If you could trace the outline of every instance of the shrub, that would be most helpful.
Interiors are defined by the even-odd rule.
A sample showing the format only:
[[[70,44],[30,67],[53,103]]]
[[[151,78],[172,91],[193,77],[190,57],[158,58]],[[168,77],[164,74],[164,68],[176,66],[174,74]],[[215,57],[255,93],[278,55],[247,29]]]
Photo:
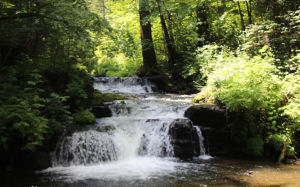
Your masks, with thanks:
[[[137,70],[141,65],[141,64],[136,62],[135,59],[131,59],[127,57],[122,53],[119,54],[113,57],[107,57],[107,56],[101,59],[99,59],[99,63],[96,65],[94,67],[93,75],[95,76],[99,76],[118,77],[133,76]]]
[[[95,90],[93,93],[92,98],[92,104],[91,102],[92,106],[98,106],[103,104],[103,94],[99,91]]]
[[[268,143],[277,151],[281,151],[284,145],[288,146],[291,142],[290,138],[288,136],[281,134],[273,134],[267,137],[267,143]]]
[[[255,138],[251,138],[247,140],[247,154],[250,155],[257,157],[259,157],[263,156],[264,148],[264,142],[262,138],[260,137],[253,137]]]
[[[271,59],[258,56],[252,58],[241,52],[237,57],[232,57],[223,62],[223,64],[215,69],[208,77],[207,90],[209,90],[210,94],[223,103],[229,111],[259,111],[267,109],[275,105],[278,105],[282,99],[283,95],[281,91],[281,85],[282,83],[279,78],[275,73],[277,69],[269,62]]]
[[[91,112],[87,110],[83,110],[81,111],[74,114],[73,113],[73,117],[74,123],[82,125],[86,124],[90,124],[95,123],[95,118],[94,114],[91,113]]]
[[[294,128],[299,128],[300,126],[300,80],[300,70],[298,70],[298,72],[294,74],[291,74],[285,77],[284,83],[283,86],[283,90],[285,93],[286,98],[287,102],[286,105],[281,108],[282,112],[283,110],[283,115],[288,116],[294,123]]]

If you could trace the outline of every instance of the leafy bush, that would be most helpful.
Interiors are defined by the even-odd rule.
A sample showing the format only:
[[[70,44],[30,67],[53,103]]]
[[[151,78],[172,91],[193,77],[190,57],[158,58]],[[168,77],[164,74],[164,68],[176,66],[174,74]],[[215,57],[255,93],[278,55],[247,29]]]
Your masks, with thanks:
[[[20,104],[4,105],[0,107],[0,119],[1,117],[0,126],[0,136],[1,134],[0,143],[0,147],[2,147],[6,150],[10,150],[12,148],[16,146],[24,150],[35,150],[37,146],[42,145],[44,139],[44,135],[48,132],[47,119],[41,116],[40,117],[39,107],[32,107],[32,105],[40,105],[36,103],[30,103],[27,101],[20,101]]]
[[[207,88],[212,96],[223,103],[229,111],[259,111],[267,109],[275,105],[279,105],[283,95],[281,91],[281,82],[279,78],[276,74],[276,68],[269,63],[270,59],[257,56],[252,58],[241,52],[237,57],[232,56],[223,61],[222,65],[216,67],[216,68],[209,76],[207,84]]]
[[[100,91],[96,90],[93,92],[92,101],[91,99],[91,104],[92,106],[96,106],[103,105],[103,95]]]
[[[281,134],[273,134],[267,137],[267,143],[268,143],[274,147],[276,151],[281,151],[284,145],[287,146],[291,144],[291,141],[289,137],[285,135]]]
[[[298,72],[294,74],[290,74],[286,76],[284,82],[283,86],[283,90],[285,93],[286,98],[287,102],[286,105],[281,108],[282,112],[283,110],[283,115],[290,117],[293,120],[295,129],[296,128],[300,128],[300,70],[298,70]]]
[[[117,77],[133,76],[141,65],[142,64],[136,63],[134,59],[130,59],[123,54],[121,53],[116,56],[112,57],[102,57],[94,67],[93,75],[98,76]]]
[[[264,142],[262,138],[260,137],[253,137],[255,138],[251,138],[247,140],[247,154],[250,155],[257,157],[259,157],[263,156],[264,150]]]
[[[215,45],[206,45],[201,48],[198,49],[195,54],[196,58],[194,61],[192,61],[185,66],[183,71],[184,75],[185,78],[189,77],[193,77],[193,81],[194,80],[201,85],[205,85],[208,75],[218,66],[225,60],[223,59],[231,58],[234,54],[226,47],[219,46]]]
[[[83,110],[81,111],[74,114],[73,113],[73,117],[74,123],[82,125],[86,124],[90,124],[95,123],[95,118],[94,114],[87,110]]]
[[[196,96],[193,100],[195,102],[214,102],[223,106],[230,112],[241,114],[246,121],[241,122],[241,120],[234,122],[233,121],[231,135],[241,149],[245,142],[248,146],[247,154],[261,155],[260,148],[254,147],[253,138],[258,137],[262,139],[264,134],[267,135],[280,134],[291,141],[294,133],[299,129],[300,104],[299,99],[299,81],[300,79],[298,67],[296,68],[298,71],[292,74],[289,74],[283,78],[275,66],[275,60],[268,46],[264,46],[256,56],[250,57],[246,52],[236,51],[227,53],[220,48],[219,52],[214,46],[207,49],[200,55],[200,61],[203,65],[201,70],[203,78],[207,75],[207,85],[201,89],[201,93]],[[212,66],[206,65],[204,59],[211,58]],[[298,140],[293,139],[295,146]],[[233,137],[243,137],[243,139],[235,138]],[[208,54],[213,54],[210,58]],[[277,139],[271,138],[272,141]],[[297,55],[294,60],[297,60]]]

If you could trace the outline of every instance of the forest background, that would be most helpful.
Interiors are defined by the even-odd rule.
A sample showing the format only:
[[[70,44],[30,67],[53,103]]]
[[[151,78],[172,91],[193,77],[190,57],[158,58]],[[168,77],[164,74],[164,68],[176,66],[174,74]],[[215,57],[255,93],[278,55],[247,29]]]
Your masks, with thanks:
[[[239,152],[258,157],[264,156],[264,144],[272,144],[277,151],[286,150],[286,154],[296,155],[300,153],[300,69],[300,1],[291,0],[138,0],[1,0],[0,5],[0,165],[15,165],[20,164],[25,154],[29,158],[34,154],[52,151],[65,126],[81,123],[92,123],[96,118],[87,110],[97,98],[105,96],[94,92],[90,76],[157,76],[164,80],[161,89],[182,94],[200,92],[192,101],[217,104],[232,113],[238,114],[245,123],[233,123],[230,127],[230,134]]]

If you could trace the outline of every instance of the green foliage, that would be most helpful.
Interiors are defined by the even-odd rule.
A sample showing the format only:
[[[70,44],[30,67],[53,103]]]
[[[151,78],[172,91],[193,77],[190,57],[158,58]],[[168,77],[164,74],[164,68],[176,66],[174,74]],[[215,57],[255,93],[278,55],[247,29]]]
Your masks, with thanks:
[[[83,125],[95,123],[95,117],[93,113],[92,113],[88,110],[83,110],[74,114],[73,115],[73,119],[75,124],[78,124]]]
[[[258,157],[262,157],[264,152],[264,140],[260,137],[255,137],[253,138],[249,138],[247,141],[247,154],[253,156]]]
[[[288,136],[281,134],[273,134],[267,137],[267,143],[268,143],[274,147],[276,151],[280,152],[285,144],[285,146],[287,146],[291,144],[291,140]]]
[[[0,150],[13,157],[25,151],[35,151],[41,149],[45,151],[52,151],[58,138],[67,124],[71,123],[72,118],[71,113],[87,107],[93,90],[88,72],[96,61],[94,57],[94,52],[99,43],[98,39],[101,29],[104,24],[102,18],[87,9],[89,2],[82,1],[65,0],[61,1],[55,0],[36,1],[32,0],[24,1],[7,0],[0,3],[0,98]],[[14,161],[14,157],[9,160]]]
[[[290,74],[286,76],[284,82],[283,86],[283,90],[285,93],[287,101],[287,104],[281,108],[280,108],[283,112],[282,116],[283,115],[290,117],[293,122],[294,122],[293,126],[295,129],[299,129],[300,127],[300,80],[300,75],[299,70],[298,68],[298,72],[294,74]]]
[[[192,61],[184,67],[184,72],[183,70],[184,76],[185,78],[189,77],[193,77],[193,81],[194,80],[202,85],[205,85],[208,75],[214,70],[216,66],[220,66],[222,64],[227,60],[225,59],[229,59],[235,55],[226,47],[219,46],[215,45],[206,45],[198,49],[195,54],[196,58],[195,61]]]
[[[99,60],[100,62],[96,65],[95,65],[93,73],[96,76],[100,76],[117,77],[134,76],[137,70],[141,65],[135,61],[131,59],[130,59],[122,54],[120,54],[112,58],[108,57],[103,57],[100,59]]]
[[[274,60],[267,56],[264,58],[260,56],[250,57],[246,54],[242,52],[238,52],[237,54],[232,53],[221,52],[213,57],[210,64],[202,67],[203,74],[208,75],[209,73],[206,90],[209,94],[222,102],[229,111],[259,111],[275,105],[279,104],[283,95],[281,92],[281,82],[279,78],[276,74],[276,68],[270,64]]]
[[[98,106],[103,105],[103,94],[99,91],[95,90],[93,93],[93,95],[91,101],[91,105],[94,106]]]
[[[44,90],[40,86],[42,83],[40,74],[36,71],[32,71],[32,72],[24,70],[23,74],[18,74],[21,72],[12,68],[8,68],[6,72],[1,71],[1,75],[5,75],[0,77],[1,82],[0,87],[0,136],[1,136],[0,143],[0,147],[7,151],[15,147],[24,150],[33,150],[40,145],[42,145],[45,134],[47,134],[49,130],[47,124],[49,120],[42,115],[43,110],[46,106],[46,101],[41,95]],[[18,80],[22,80],[25,82],[18,82]]]
[[[279,134],[290,142],[286,145],[290,145],[293,134],[299,127],[299,98],[299,73],[288,74],[283,80],[278,70],[275,65],[275,61],[272,54],[267,46],[263,47],[255,56],[250,56],[246,52],[236,51],[214,47],[206,47],[198,56],[198,67],[202,68],[197,72],[204,77],[199,78],[201,82],[207,76],[207,84],[193,100],[195,102],[214,102],[226,107],[228,111],[241,114],[243,118],[232,117],[238,119],[238,121],[234,121],[231,127],[231,136],[241,150],[248,154],[256,156],[262,155],[261,142],[256,142],[256,138],[264,139],[263,134],[271,135],[271,140],[277,136],[272,137],[273,134]],[[242,146],[247,143],[247,150]],[[209,63],[204,59],[209,59]]]
[[[18,145],[21,149],[28,150],[34,150],[37,146],[42,145],[44,139],[44,135],[48,132],[48,128],[47,124],[48,120],[40,115],[39,108],[39,103],[31,103],[27,101],[20,101],[19,104],[2,105],[0,109],[0,118],[1,116],[0,131],[1,139],[0,143],[1,147],[7,150],[11,148],[10,146],[14,145]]]

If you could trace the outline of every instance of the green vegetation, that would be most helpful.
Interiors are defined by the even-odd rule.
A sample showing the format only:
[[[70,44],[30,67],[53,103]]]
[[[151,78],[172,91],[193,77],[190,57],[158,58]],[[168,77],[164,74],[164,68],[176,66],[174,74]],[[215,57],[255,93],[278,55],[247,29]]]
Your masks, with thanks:
[[[95,123],[95,117],[93,113],[92,113],[88,110],[85,110],[78,112],[74,114],[73,115],[74,123],[77,124],[83,125]]]
[[[127,99],[126,97],[121,95],[110,93],[102,93],[99,91],[94,91],[91,101],[91,105],[96,106],[104,105],[102,104],[105,102],[110,102],[116,100],[123,100]]]
[[[227,109],[230,115],[236,116],[243,123],[233,122],[230,127],[231,135],[238,147],[249,147],[243,152],[257,156],[262,155],[262,143],[274,142],[272,136],[279,135],[287,138],[286,145],[300,154],[300,67],[300,2],[293,0],[255,1],[251,0],[240,1],[218,0],[92,0],[2,0],[0,6],[0,154],[5,156],[0,161],[0,165],[20,159],[25,152],[51,151],[65,126],[73,124],[73,120],[78,123],[92,123],[94,119],[87,110],[92,105],[102,105],[104,101],[126,98],[117,95],[94,92],[90,76],[125,76],[142,75],[164,77],[164,81],[156,81],[173,88],[164,88],[180,93],[190,92],[197,89],[201,90],[194,102],[215,103]]]
[[[251,155],[257,150],[256,156],[263,155],[262,148],[259,142],[255,143],[248,141],[258,139],[263,139],[268,142],[267,136],[272,136],[274,134],[280,134],[291,141],[286,142],[286,146],[291,146],[298,143],[298,139],[293,138],[295,132],[299,131],[299,91],[299,74],[299,69],[294,73],[281,72],[276,65],[276,58],[267,46],[259,49],[257,55],[250,55],[244,51],[238,49],[234,51],[220,48],[215,52],[216,46],[207,46],[199,58],[198,63],[202,63],[209,58],[209,64],[205,63],[199,72],[203,75],[200,79],[206,82],[206,86],[202,88],[202,92],[193,99],[194,102],[212,102],[225,107],[229,112],[242,114],[238,121],[233,122],[231,136],[241,151]],[[244,150],[244,145],[248,145],[248,149]],[[241,118],[247,119],[245,122]],[[244,123],[242,127],[240,123]]]

